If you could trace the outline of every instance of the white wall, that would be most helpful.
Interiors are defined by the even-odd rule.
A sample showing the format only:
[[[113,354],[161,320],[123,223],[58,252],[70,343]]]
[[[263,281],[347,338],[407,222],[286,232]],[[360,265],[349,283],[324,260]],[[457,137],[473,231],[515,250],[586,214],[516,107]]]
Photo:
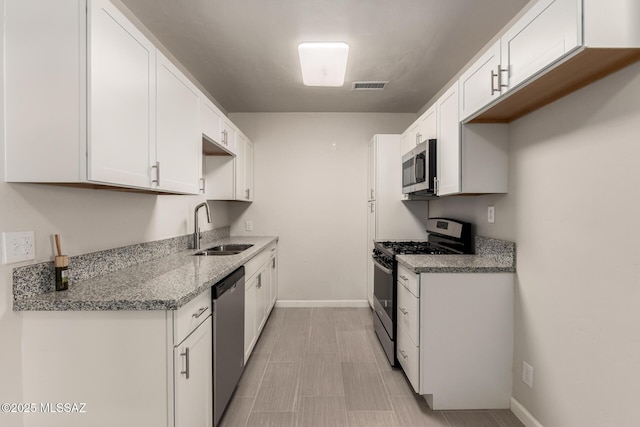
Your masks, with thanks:
[[[417,117],[413,114],[296,113],[245,113],[229,115],[255,144],[255,202],[250,205],[235,203],[231,209],[232,217],[238,219],[233,223],[231,232],[235,235],[249,234],[244,229],[244,220],[253,220],[254,235],[279,235],[279,300],[366,300],[366,262],[369,255],[366,248],[367,186],[367,144],[375,133],[400,133]],[[338,150],[332,151],[329,146],[335,142]]]
[[[640,232],[638,226],[640,214],[640,64],[636,64],[510,124],[510,192],[505,196],[456,197],[430,202],[430,214],[465,218],[477,223],[480,234],[513,240],[517,243],[517,287],[514,371],[514,396],[544,427],[624,426],[638,425],[640,417],[640,303]],[[534,388],[530,389],[520,381],[523,359],[534,367]],[[486,206],[496,205],[496,224],[486,222]]]

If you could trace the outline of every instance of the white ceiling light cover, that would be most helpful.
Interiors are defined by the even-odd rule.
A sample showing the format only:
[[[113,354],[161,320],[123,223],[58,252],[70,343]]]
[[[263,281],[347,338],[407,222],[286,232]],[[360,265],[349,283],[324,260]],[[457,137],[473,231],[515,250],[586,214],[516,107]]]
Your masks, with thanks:
[[[344,83],[349,47],[345,42],[303,42],[298,47],[304,86],[343,86]]]

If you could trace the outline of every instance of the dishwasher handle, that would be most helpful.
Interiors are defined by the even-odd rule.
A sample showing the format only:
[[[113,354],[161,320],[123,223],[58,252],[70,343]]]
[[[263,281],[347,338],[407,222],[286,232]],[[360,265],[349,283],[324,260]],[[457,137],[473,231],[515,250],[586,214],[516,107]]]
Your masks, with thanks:
[[[245,271],[244,266],[241,266],[233,272],[223,279],[217,283],[212,287],[212,300],[215,300],[221,297],[228,292],[233,292],[239,282],[244,283]]]

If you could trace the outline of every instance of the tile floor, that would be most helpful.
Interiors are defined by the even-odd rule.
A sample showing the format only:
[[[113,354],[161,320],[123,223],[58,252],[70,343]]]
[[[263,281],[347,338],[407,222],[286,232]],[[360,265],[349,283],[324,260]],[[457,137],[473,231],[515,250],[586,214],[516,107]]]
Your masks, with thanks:
[[[234,396],[220,424],[224,427],[395,427],[519,427],[524,425],[508,410],[458,411],[431,411],[424,399],[414,394],[402,371],[390,367],[373,330],[371,310],[364,308],[275,308],[249,360]]]

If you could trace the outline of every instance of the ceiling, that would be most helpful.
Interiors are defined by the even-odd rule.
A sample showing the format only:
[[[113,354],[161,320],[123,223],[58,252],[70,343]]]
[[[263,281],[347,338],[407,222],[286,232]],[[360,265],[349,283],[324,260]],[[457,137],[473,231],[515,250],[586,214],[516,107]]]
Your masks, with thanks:
[[[416,112],[452,78],[529,0],[121,0],[133,12],[228,112]],[[345,41],[350,47],[344,87],[307,87],[302,84],[297,47],[303,41]],[[351,91],[352,81],[390,81],[384,91]]]

